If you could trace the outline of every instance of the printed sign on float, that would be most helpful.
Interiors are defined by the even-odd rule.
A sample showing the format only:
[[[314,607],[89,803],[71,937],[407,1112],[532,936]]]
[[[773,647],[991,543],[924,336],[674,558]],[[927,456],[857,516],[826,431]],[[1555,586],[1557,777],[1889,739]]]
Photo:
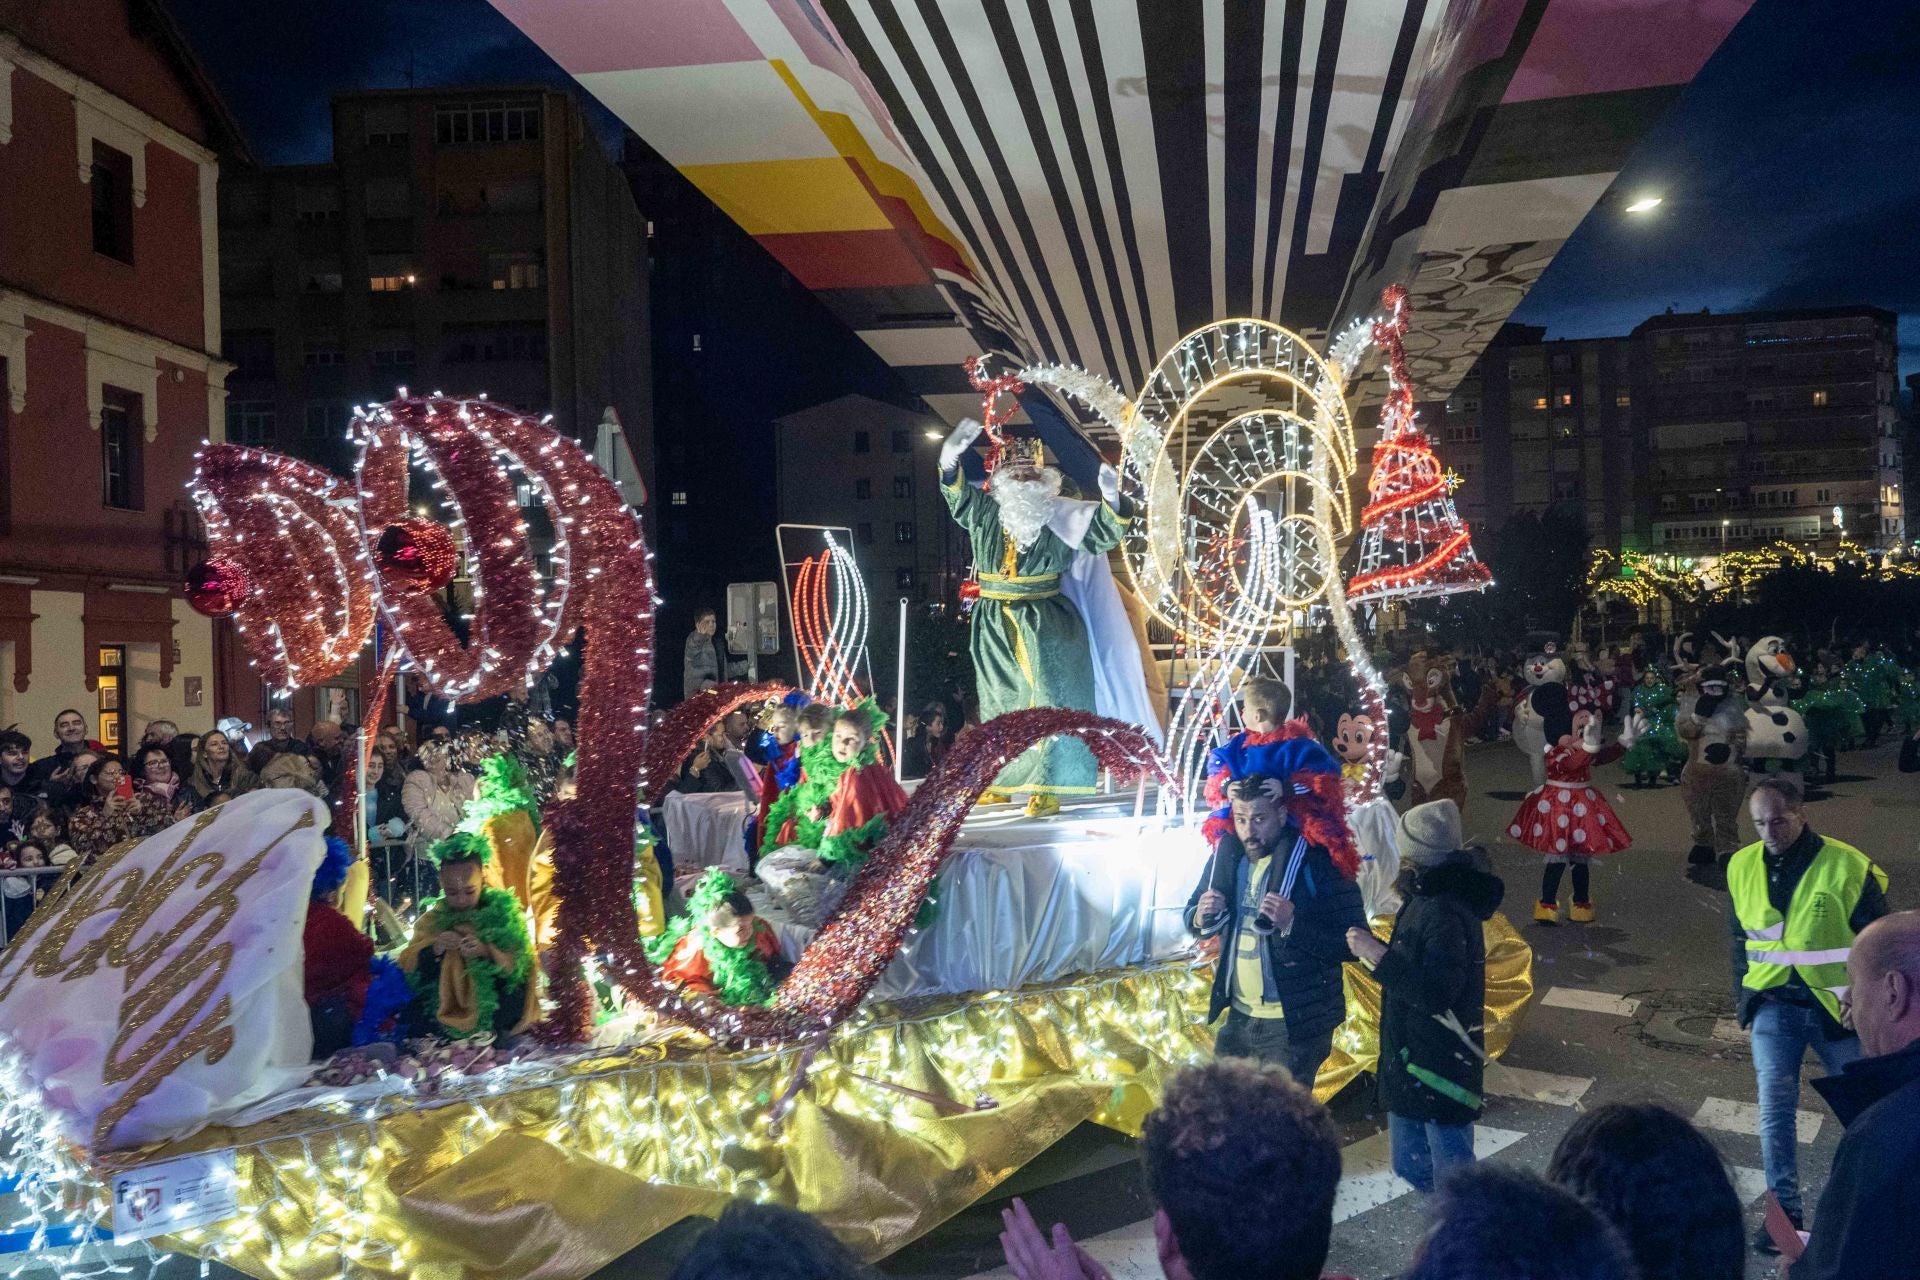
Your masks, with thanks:
[[[151,1237],[219,1222],[238,1214],[234,1151],[228,1149],[187,1156],[139,1167],[116,1176],[113,1183],[113,1230],[115,1243],[123,1245]]]

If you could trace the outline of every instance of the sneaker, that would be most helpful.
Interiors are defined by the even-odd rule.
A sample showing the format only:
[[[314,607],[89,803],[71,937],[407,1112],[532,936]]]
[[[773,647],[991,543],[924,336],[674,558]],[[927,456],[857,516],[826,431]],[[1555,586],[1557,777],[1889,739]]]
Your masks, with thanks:
[[[1570,918],[1574,923],[1590,923],[1595,919],[1594,907],[1589,903],[1574,902],[1571,907]]]
[[[1536,923],[1548,925],[1557,925],[1559,918],[1557,904],[1549,902],[1537,902],[1534,908],[1533,918]]]

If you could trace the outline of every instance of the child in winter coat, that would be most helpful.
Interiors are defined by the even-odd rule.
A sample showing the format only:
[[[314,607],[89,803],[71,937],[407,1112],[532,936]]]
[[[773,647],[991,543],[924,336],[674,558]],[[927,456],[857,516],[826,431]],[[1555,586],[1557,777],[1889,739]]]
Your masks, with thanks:
[[[1347,942],[1354,954],[1371,966],[1382,991],[1377,1072],[1380,1102],[1388,1112],[1392,1166],[1396,1174],[1420,1191],[1430,1192],[1445,1169],[1473,1162],[1473,1124],[1482,1107],[1484,1051],[1485,955],[1483,923],[1498,908],[1505,887],[1484,868],[1485,853],[1465,848],[1460,812],[1450,798],[1412,807],[1402,817],[1398,831],[1404,903],[1387,944],[1365,929],[1348,929]]]

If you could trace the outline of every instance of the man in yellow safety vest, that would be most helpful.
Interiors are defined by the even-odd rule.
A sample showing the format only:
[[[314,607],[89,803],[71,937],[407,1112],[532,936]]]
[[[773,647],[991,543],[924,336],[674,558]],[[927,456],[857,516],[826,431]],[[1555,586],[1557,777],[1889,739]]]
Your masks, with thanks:
[[[1789,1218],[1803,1226],[1796,1162],[1796,1117],[1802,1061],[1811,1046],[1830,1075],[1861,1056],[1860,1041],[1842,1025],[1842,1004],[1847,992],[1847,961],[1856,933],[1888,911],[1885,872],[1854,847],[1818,834],[1807,824],[1798,777],[1774,774],[1758,781],[1749,799],[1749,811],[1761,840],[1734,853],[1727,870],[1733,941],[1732,957],[1740,1025],[1750,1028],[1766,1180]],[[1775,1250],[1763,1226],[1754,1237],[1755,1250],[1772,1254]]]

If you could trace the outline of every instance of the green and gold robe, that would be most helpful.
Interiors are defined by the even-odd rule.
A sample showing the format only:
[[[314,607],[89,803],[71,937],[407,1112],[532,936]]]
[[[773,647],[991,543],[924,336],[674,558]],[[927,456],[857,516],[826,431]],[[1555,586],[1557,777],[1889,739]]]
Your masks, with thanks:
[[[993,495],[971,486],[959,469],[943,479],[942,490],[953,517],[969,535],[981,589],[972,616],[970,645],[982,722],[1009,711],[1038,707],[1095,710],[1095,682],[1088,632],[1076,607],[1062,594],[1061,578],[1071,568],[1076,550],[1103,553],[1120,543],[1122,521],[1108,505],[1099,502],[1079,546],[1069,546],[1049,527],[1022,553],[1005,534]],[[1094,791],[1098,772],[1090,751],[1075,739],[1049,739],[1021,754],[1002,771],[994,786],[1010,793],[1078,794]]]

